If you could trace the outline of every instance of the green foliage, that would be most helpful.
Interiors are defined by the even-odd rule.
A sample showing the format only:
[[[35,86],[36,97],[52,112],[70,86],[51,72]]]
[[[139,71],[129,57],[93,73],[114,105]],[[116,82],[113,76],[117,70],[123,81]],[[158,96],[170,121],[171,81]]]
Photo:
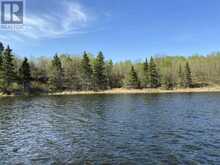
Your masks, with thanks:
[[[1,79],[2,79],[1,83],[3,92],[8,93],[10,92],[12,83],[15,82],[17,77],[16,76],[14,62],[13,64],[14,60],[14,57],[11,52],[12,52],[12,51],[9,46],[3,51],[2,60],[2,66],[1,70],[2,70],[1,77],[2,75]]]
[[[153,57],[151,57],[149,66],[150,78],[150,85],[152,88],[156,88],[160,86],[160,77],[158,72],[157,67],[154,61]]]
[[[140,88],[140,82],[138,78],[137,74],[133,66],[132,66],[130,71],[128,75],[128,77],[126,83],[126,87],[129,88],[137,89]]]
[[[113,88],[114,85],[112,84],[114,84],[113,79],[113,63],[111,59],[106,65],[106,73],[107,81],[107,85],[109,88]]]
[[[179,87],[184,87],[185,78],[184,75],[185,75],[182,69],[182,67],[183,66],[179,65],[178,76],[178,83]]]
[[[57,54],[56,54],[53,59],[51,63],[50,71],[49,76],[49,85],[50,91],[62,90],[63,88],[63,70],[62,65],[60,59]]]
[[[81,62],[81,69],[82,85],[82,89],[85,90],[90,90],[92,89],[93,81],[93,72],[90,62],[90,60],[87,53],[85,51],[83,57],[83,58]]]
[[[74,90],[80,90],[84,81],[82,81],[80,73],[81,62],[81,58],[77,56],[75,57],[67,56],[63,55],[60,57],[63,65],[64,75],[64,83],[65,89]]]
[[[107,89],[107,83],[106,70],[105,66],[104,57],[102,52],[99,52],[98,56],[97,57],[94,62],[94,76],[93,74],[94,82],[94,89],[97,90],[103,90]]]
[[[185,66],[185,87],[188,88],[192,87],[192,82],[191,71],[188,61]]]
[[[148,63],[147,58],[146,59],[143,65],[144,65],[143,69],[144,73],[143,78],[143,87],[147,88],[148,86],[149,88],[150,80],[149,67]]]
[[[5,50],[0,41],[0,92],[10,93],[13,92],[21,91],[21,83],[24,90],[27,90],[31,83],[32,91],[36,91],[47,92],[49,88],[51,91],[74,90],[102,90],[114,88],[128,87],[129,88],[146,88],[150,87],[154,88],[163,87],[167,89],[197,87],[204,87],[208,85],[220,85],[220,51],[206,56],[194,55],[190,57],[176,56],[158,56],[154,58],[151,57],[149,64],[147,60],[143,61],[139,61],[133,62],[128,60],[114,63],[110,60],[105,62],[102,52],[99,53],[96,58],[91,54],[84,52],[83,57],[63,54],[59,56],[55,55],[53,59],[43,58],[32,59],[29,64],[27,59],[22,60],[13,56],[12,51],[9,46]]]
[[[28,59],[26,58],[24,58],[24,62],[23,60],[21,67],[19,69],[19,76],[20,82],[23,86],[24,91],[27,92],[25,91],[29,92],[30,90],[31,75],[30,66],[28,62]]]
[[[173,76],[171,72],[167,73],[164,77],[164,85],[166,89],[170,90],[174,88],[175,86],[175,82]]]
[[[2,54],[4,50],[4,47],[1,41],[0,44],[0,57],[1,55]]]
[[[3,85],[3,54],[4,48],[1,42],[0,43],[0,89]]]

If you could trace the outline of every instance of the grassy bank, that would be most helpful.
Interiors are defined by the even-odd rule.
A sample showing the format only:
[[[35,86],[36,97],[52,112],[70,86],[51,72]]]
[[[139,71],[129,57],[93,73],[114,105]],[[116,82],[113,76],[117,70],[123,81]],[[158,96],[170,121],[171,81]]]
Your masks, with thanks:
[[[118,88],[110,90],[102,91],[94,92],[96,91],[67,91],[51,93],[43,93],[39,95],[43,95],[57,96],[62,95],[83,95],[102,94],[151,94],[170,93],[199,93],[216,92],[220,92],[220,86],[216,87],[212,87],[196,88],[178,89],[168,90],[157,88],[159,89],[150,89],[152,88],[146,89],[132,89]],[[18,95],[13,94],[9,95],[6,95],[2,93],[0,93],[0,97],[7,97],[20,96]]]
[[[146,94],[169,93],[197,93],[214,92],[220,92],[220,87],[207,87],[203,88],[196,88],[178,89],[169,90],[161,89],[130,89],[120,88],[109,90],[96,92],[92,91],[66,91],[54,93],[50,93],[49,95],[82,95],[99,94]]]
[[[14,94],[8,95],[1,93],[0,92],[0,97],[12,97],[16,95]]]

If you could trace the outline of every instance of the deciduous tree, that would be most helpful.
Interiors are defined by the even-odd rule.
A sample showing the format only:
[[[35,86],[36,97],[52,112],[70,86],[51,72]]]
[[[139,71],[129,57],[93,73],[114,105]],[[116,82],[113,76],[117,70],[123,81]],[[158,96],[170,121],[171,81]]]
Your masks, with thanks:
[[[191,71],[188,61],[185,66],[185,87],[189,88],[192,87],[192,80]]]
[[[185,77],[184,79],[184,73],[182,69],[182,67],[183,66],[179,65],[178,76],[178,86],[180,87],[184,87],[184,81]]]

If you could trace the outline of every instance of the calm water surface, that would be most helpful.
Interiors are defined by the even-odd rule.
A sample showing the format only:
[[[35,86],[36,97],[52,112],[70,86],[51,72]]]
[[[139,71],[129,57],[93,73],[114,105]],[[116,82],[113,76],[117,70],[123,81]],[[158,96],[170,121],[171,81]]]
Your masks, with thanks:
[[[171,94],[149,95],[104,95],[82,96],[37,97],[27,98],[0,98],[0,165],[29,164],[37,165],[64,164],[115,164],[113,165],[122,164],[126,165],[133,164],[163,164],[167,165],[178,164],[220,164],[220,93],[209,93],[205,94]]]

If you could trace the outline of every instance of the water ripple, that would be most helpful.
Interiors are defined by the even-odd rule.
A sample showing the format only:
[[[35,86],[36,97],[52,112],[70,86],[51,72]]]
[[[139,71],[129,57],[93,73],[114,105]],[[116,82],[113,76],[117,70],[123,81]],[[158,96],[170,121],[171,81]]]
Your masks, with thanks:
[[[144,95],[105,95],[83,96],[68,96],[21,98],[8,98],[0,99],[0,164],[8,165],[15,164],[22,164],[26,165],[33,164],[39,165],[64,164],[105,164],[124,165],[135,164],[139,165],[149,164],[220,164],[220,105],[219,101],[220,93],[211,94],[180,94]]]

